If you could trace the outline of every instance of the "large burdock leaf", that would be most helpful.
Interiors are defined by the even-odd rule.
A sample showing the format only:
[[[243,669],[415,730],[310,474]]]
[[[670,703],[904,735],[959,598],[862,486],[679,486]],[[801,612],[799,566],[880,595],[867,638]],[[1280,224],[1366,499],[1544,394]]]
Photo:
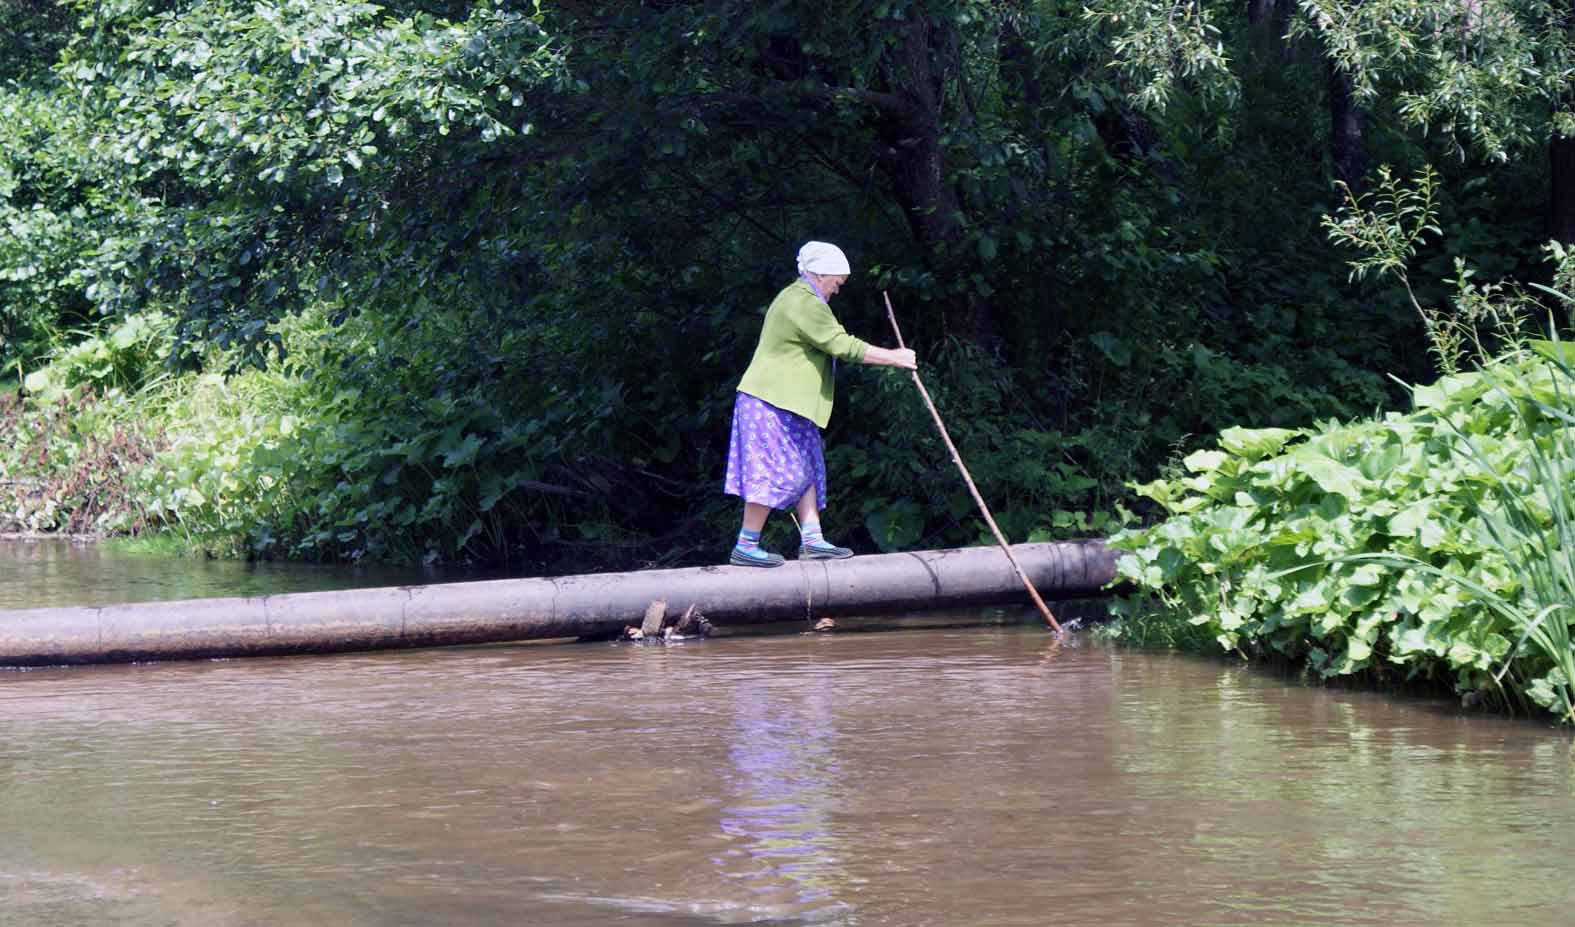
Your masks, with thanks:
[[[1415,674],[1452,675],[1461,690],[1478,690],[1501,680],[1506,697],[1543,705],[1575,724],[1575,646],[1568,621],[1546,618],[1575,611],[1575,449],[1575,369],[1541,361],[1508,358],[1481,372],[1449,377],[1416,391],[1415,412],[1350,424],[1331,422],[1298,433],[1307,440],[1292,446],[1285,430],[1232,429],[1221,435],[1220,449],[1187,458],[1187,475],[1155,483],[1149,495],[1170,502],[1184,496],[1191,512],[1137,533],[1136,542],[1169,539],[1191,562],[1172,570],[1145,570],[1142,579],[1171,620],[1206,624],[1222,647],[1283,654],[1325,677],[1353,673],[1371,665],[1375,652]],[[1568,352],[1560,346],[1542,353],[1563,358]],[[1187,525],[1186,538],[1174,537],[1178,524]]]
[[[470,434],[457,441],[447,441],[437,449],[443,454],[444,466],[451,469],[468,466],[474,463],[478,452],[485,442],[484,438],[474,434]]]
[[[1425,654],[1442,657],[1448,648],[1445,641],[1430,634],[1431,625],[1418,625],[1405,628],[1394,636],[1394,652],[1391,658],[1393,662],[1405,662],[1405,658],[1418,654]]]
[[[1329,590],[1326,584],[1321,581],[1300,592],[1290,603],[1286,610],[1292,613],[1311,614],[1326,612],[1330,608]]]
[[[1341,592],[1341,603],[1350,610],[1357,610],[1374,602],[1380,596],[1380,589],[1374,586],[1348,585]]]
[[[1220,446],[1229,452],[1254,461],[1279,453],[1285,444],[1301,433],[1295,430],[1280,428],[1247,429],[1233,426],[1220,433]]]
[[[1479,398],[1490,390],[1492,386],[1476,373],[1468,373],[1440,378],[1435,384],[1412,387],[1413,405],[1418,409],[1437,409],[1462,405]]]
[[[1491,668],[1492,659],[1489,653],[1465,640],[1458,640],[1449,648],[1447,656],[1451,664],[1457,667],[1469,667],[1480,670],[1487,670]]]
[[[1371,450],[1364,454],[1357,465],[1363,476],[1370,480],[1381,481],[1391,473],[1404,457],[1404,449],[1398,441],[1384,443],[1379,447]]]
[[[1431,499],[1422,499],[1407,506],[1388,520],[1388,533],[1393,536],[1409,538],[1416,537],[1425,525],[1431,522],[1436,516],[1435,502]]]
[[[1226,454],[1215,450],[1205,450],[1192,453],[1183,459],[1183,464],[1191,471],[1195,473],[1206,473],[1218,469],[1228,458]]]
[[[1311,453],[1299,461],[1302,471],[1315,482],[1324,492],[1336,494],[1354,501],[1362,498],[1365,480],[1359,471],[1319,454]]]
[[[1542,340],[1533,340],[1530,344],[1531,349],[1541,357],[1570,366],[1575,368],[1575,344]]]

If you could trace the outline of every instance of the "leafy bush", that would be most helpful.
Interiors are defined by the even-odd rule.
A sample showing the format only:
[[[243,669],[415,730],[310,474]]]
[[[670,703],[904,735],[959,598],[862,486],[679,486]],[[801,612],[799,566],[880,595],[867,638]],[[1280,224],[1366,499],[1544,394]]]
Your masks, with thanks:
[[[479,393],[449,393],[433,382],[415,383],[439,367],[387,356],[387,334],[366,320],[352,320],[333,330],[318,310],[292,320],[282,334],[290,359],[265,371],[249,369],[227,377],[210,373],[188,379],[160,410],[169,427],[167,446],[139,479],[148,512],[180,532],[192,546],[214,553],[315,560],[453,560],[467,555],[498,559],[514,533],[502,523],[517,513],[505,497],[535,476],[524,464],[541,424],[508,422]],[[446,343],[430,330],[412,329],[411,349]]]
[[[93,533],[105,531],[138,532],[150,526],[134,488],[164,439],[157,414],[157,386],[167,376],[162,363],[171,343],[170,319],[156,312],[127,317],[104,334],[88,334],[76,343],[54,352],[47,364],[25,376],[22,393],[0,394],[0,433],[7,437],[0,445],[0,507],[9,530]]]
[[[1575,374],[1564,363],[1541,357],[1509,360],[1483,371],[1455,375],[1413,390],[1415,411],[1347,424],[1330,423],[1308,429],[1226,429],[1217,447],[1184,458],[1185,472],[1138,488],[1170,513],[1164,523],[1112,537],[1112,545],[1131,552],[1118,569],[1140,591],[1115,605],[1122,621],[1183,623],[1204,629],[1224,649],[1301,661],[1321,677],[1402,672],[1405,678],[1448,678],[1458,691],[1534,703],[1572,722],[1569,628],[1575,616],[1571,523],[1575,515],[1575,445],[1570,428],[1575,401]]]
[[[161,366],[173,343],[170,319],[158,312],[128,316],[102,335],[90,335],[53,353],[47,365],[26,375],[23,388],[43,402],[53,402],[68,394],[75,387],[88,384],[100,393],[131,392],[151,386],[165,374]]]

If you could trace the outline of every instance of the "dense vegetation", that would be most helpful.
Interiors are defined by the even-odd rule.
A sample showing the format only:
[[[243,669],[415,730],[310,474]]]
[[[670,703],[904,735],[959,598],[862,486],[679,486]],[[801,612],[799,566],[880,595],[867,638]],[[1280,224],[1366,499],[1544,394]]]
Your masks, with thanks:
[[[1119,633],[1142,640],[1192,635],[1212,638],[1229,651],[1291,660],[1324,677],[1367,675],[1379,679],[1436,679],[1474,699],[1488,697],[1517,707],[1540,706],[1575,724],[1575,654],[1570,633],[1575,588],[1575,374],[1554,345],[1543,343],[1540,353],[1416,388],[1414,412],[1343,425],[1331,423],[1309,429],[1227,429],[1217,449],[1198,451],[1182,461],[1186,472],[1141,488],[1171,515],[1158,526],[1120,534],[1113,543],[1132,552],[1119,569],[1143,593],[1119,601]]]
[[[0,1],[0,260],[0,476],[10,523],[40,529],[177,532],[198,549],[266,558],[523,561],[536,569],[713,561],[724,554],[737,509],[719,490],[732,389],[752,349],[762,307],[791,276],[794,249],[811,236],[841,243],[857,270],[835,308],[854,333],[885,341],[880,291],[888,290],[959,444],[1012,539],[1105,533],[1121,513],[1158,511],[1128,489],[1231,427],[1296,429],[1405,405],[1402,387],[1443,373],[1440,336],[1461,330],[1462,309],[1554,276],[1539,246],[1572,235],[1568,12],[1534,0],[1247,2],[859,0],[813,5],[778,2],[358,2],[220,0]],[[870,368],[845,369],[828,441],[833,532],[861,548],[975,542],[983,533],[904,380]],[[1348,249],[1416,216],[1381,178],[1426,176],[1427,220],[1403,255],[1353,278],[1347,262],[1376,252]]]

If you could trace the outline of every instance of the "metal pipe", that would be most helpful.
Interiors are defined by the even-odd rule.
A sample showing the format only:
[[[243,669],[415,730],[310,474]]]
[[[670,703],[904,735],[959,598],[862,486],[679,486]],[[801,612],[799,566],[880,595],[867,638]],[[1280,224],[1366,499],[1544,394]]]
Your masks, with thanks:
[[[773,570],[724,566],[290,594],[0,612],[0,666],[27,666],[318,653],[618,634],[627,624],[639,625],[649,603],[660,598],[675,615],[694,605],[716,625],[1023,602],[1023,585],[1006,559],[993,547],[857,556],[851,560],[794,562]],[[1096,540],[1016,545],[1018,562],[1038,586],[1059,599],[1097,596],[1114,578],[1115,553]]]

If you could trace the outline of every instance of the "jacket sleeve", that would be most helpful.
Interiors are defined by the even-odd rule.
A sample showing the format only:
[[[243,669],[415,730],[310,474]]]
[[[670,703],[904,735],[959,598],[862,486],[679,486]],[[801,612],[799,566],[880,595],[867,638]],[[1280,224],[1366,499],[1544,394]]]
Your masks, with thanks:
[[[795,299],[788,314],[804,341],[829,355],[848,362],[862,362],[868,348],[867,343],[849,334],[826,305],[813,297]]]

